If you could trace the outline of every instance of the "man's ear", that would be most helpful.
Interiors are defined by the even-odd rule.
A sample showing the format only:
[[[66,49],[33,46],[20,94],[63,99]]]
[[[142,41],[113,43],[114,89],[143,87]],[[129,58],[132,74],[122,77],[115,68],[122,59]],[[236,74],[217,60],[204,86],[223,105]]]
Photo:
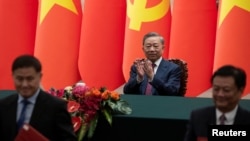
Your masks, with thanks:
[[[42,78],[43,74],[44,73],[40,73],[40,78]]]
[[[240,87],[242,88],[239,88],[239,91],[241,94],[242,95],[244,91],[244,87]]]
[[[40,81],[40,87],[43,91],[44,89],[44,88],[41,83]],[[43,74],[41,72],[40,75],[40,79],[42,79]]]
[[[44,88],[40,82],[40,89],[44,90]]]

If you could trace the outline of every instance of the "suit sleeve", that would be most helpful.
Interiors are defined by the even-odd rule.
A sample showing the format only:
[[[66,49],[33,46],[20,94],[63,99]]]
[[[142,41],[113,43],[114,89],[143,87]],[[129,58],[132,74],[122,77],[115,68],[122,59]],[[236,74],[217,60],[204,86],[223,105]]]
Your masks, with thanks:
[[[182,71],[180,67],[176,65],[173,65],[172,69],[169,71],[167,75],[164,75],[168,78],[155,77],[151,83],[156,90],[157,90],[160,95],[167,95],[174,96],[178,96],[179,91],[180,87],[181,75]]]
[[[130,73],[130,77],[128,81],[125,85],[123,89],[123,92],[126,94],[138,94],[142,93],[140,91],[140,87],[141,83],[137,83],[137,78],[136,80],[137,74],[135,66],[131,66]]]
[[[56,119],[57,133],[60,138],[61,141],[76,141],[77,139],[73,129],[73,125],[72,122],[71,117],[67,110],[67,103],[68,102],[64,101],[60,103],[57,108],[58,109],[56,115]]]
[[[196,141],[196,138],[194,130],[194,112],[192,112],[190,116],[190,118],[187,125],[186,130],[185,136],[184,137],[184,141]]]

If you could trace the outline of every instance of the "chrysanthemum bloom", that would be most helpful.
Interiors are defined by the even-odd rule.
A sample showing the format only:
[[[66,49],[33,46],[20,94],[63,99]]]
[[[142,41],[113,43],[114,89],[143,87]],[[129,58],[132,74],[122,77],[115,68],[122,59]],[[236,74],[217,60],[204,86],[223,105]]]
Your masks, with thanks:
[[[86,86],[78,85],[74,87],[72,91],[72,93],[75,97],[80,98],[78,97],[83,97],[84,96],[86,91],[88,91],[89,88]]]

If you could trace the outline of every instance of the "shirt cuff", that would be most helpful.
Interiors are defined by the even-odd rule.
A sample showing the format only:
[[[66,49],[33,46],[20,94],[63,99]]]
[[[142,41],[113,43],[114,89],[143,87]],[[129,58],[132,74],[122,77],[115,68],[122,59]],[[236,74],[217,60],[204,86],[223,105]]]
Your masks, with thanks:
[[[137,74],[136,81],[137,79],[137,84],[141,83],[143,80],[144,79],[140,80]]]

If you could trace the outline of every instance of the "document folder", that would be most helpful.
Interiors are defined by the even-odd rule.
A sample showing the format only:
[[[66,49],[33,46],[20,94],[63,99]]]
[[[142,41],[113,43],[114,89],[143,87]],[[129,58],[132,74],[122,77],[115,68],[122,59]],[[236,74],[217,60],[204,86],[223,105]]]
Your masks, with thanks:
[[[34,128],[28,124],[25,124],[19,131],[18,135],[16,136],[15,141],[49,141],[49,139],[48,139],[44,136],[38,131]]]

